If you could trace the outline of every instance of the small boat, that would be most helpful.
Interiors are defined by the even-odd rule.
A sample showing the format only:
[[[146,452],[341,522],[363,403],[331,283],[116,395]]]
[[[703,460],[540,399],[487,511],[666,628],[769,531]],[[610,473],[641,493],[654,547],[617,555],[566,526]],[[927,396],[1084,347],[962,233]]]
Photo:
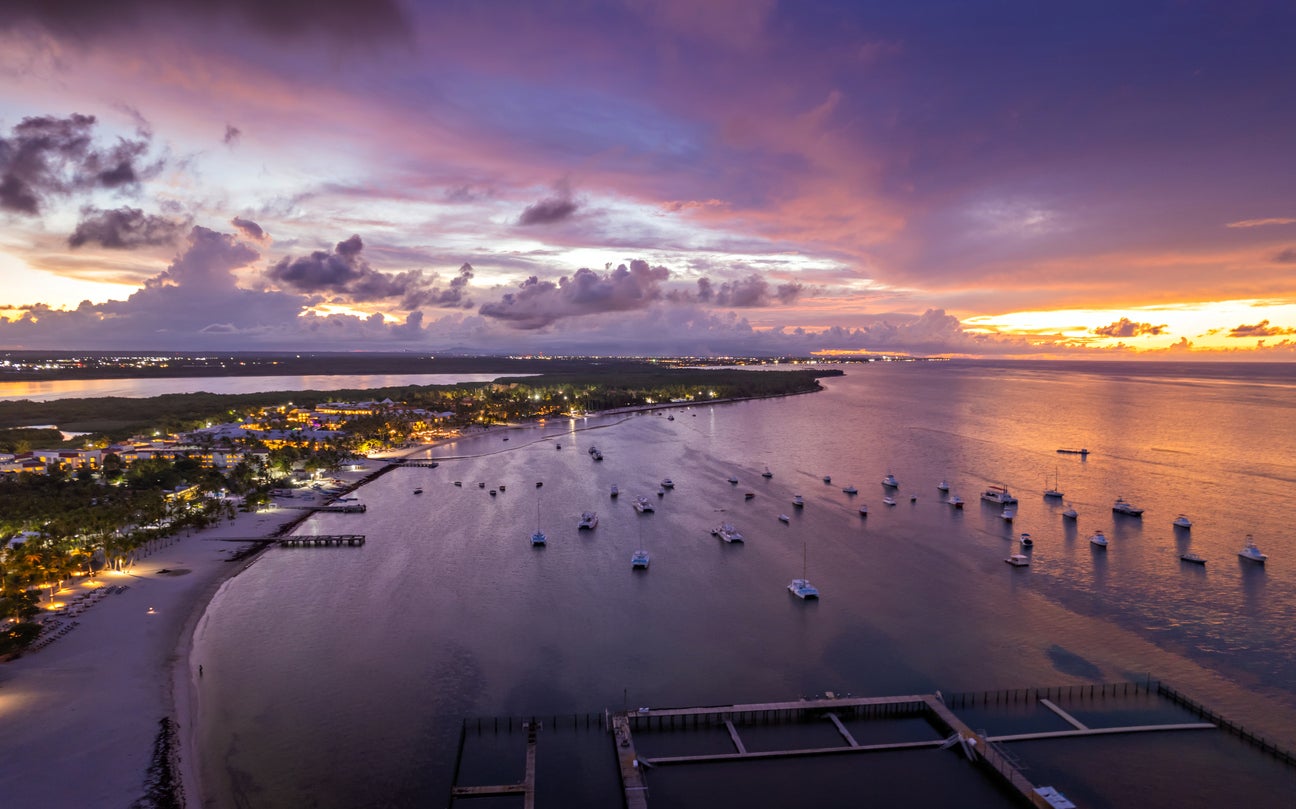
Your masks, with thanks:
[[[790,519],[788,515],[782,513],[778,515],[778,520],[784,523],[789,523]]]
[[[950,486],[946,479],[943,479],[937,484],[936,488],[940,491],[945,492],[949,492]]]
[[[610,485],[610,497],[614,498],[618,497],[619,493],[619,487],[615,484]]]
[[[861,516],[867,516],[869,512],[868,511],[868,505],[861,505],[858,510]]]
[[[1024,547],[1033,547],[1034,542],[1030,533],[1024,532],[1020,534],[1020,544]]]
[[[956,509],[961,510],[964,505],[963,499],[957,495],[952,495],[947,501],[947,503]]]
[[[423,489],[420,487],[413,490],[413,494],[417,495],[423,493]]]
[[[505,437],[501,440],[505,441],[509,441],[510,439],[507,437]]]
[[[592,529],[596,527],[598,523],[598,515],[594,512],[587,511],[582,513],[581,518],[578,524],[578,529]]]
[[[647,551],[641,549],[634,552],[632,556],[632,569],[648,569],[650,561],[650,556]]]
[[[462,487],[462,482],[457,480],[455,481],[454,481],[453,485],[458,487]]]
[[[479,488],[485,489],[485,485],[484,480],[483,482],[479,482]]]
[[[594,461],[603,461],[603,454],[599,451],[595,451],[592,456]]]
[[[502,483],[498,485],[498,489],[501,493],[502,492],[506,490],[506,485]]]
[[[497,494],[497,490],[492,488],[489,492],[490,496],[496,496]]]
[[[808,579],[798,578],[800,579],[793,579],[788,586],[788,590],[798,597],[804,600],[809,599],[819,599],[819,591],[810,583]]]
[[[1086,448],[1060,448],[1055,451],[1061,454],[1076,454],[1086,456],[1091,452]]]
[[[738,478],[734,475],[730,475],[728,478],[728,482],[735,485],[739,482]]]
[[[556,443],[555,448],[557,450],[561,450],[562,446],[560,443]]]
[[[547,539],[546,535],[538,530],[532,534],[530,542],[533,547],[542,546],[546,545]]]
[[[1076,520],[1078,517],[1078,513],[1073,506],[1068,506],[1062,513],[1063,518],[1072,520]]]
[[[1256,562],[1263,565],[1268,557],[1257,548],[1249,533],[1246,537],[1246,543],[1243,549],[1238,553],[1239,557],[1245,559]]]
[[[1006,505],[1016,504],[1019,501],[1005,487],[999,486],[989,486],[981,495],[982,500],[989,502]]]
[[[896,502],[893,497],[888,496],[884,496],[882,502],[886,505],[891,506],[895,506]]]
[[[911,493],[910,498],[910,502],[913,503],[917,501],[917,495]]]
[[[882,480],[882,485],[891,488],[898,488],[899,484],[896,478],[892,473],[889,472]]]
[[[772,478],[773,474],[767,465],[764,470],[761,474],[763,478]]]
[[[799,508],[804,506],[804,500],[802,496],[798,494],[794,496],[792,502],[794,506]]]
[[[592,446],[588,448],[587,453],[592,456],[599,452],[598,448],[596,446]]]
[[[857,488],[852,485],[847,485],[849,486],[843,488],[842,492],[850,495],[854,495],[858,493]]]
[[[663,488],[659,488],[656,493],[658,497],[664,497],[666,490]]]
[[[747,500],[753,499],[756,495],[755,492],[747,491],[744,495],[744,499]]]
[[[1003,510],[1000,516],[1005,522],[1011,523],[1015,519],[1016,510],[1010,505],[1006,505]]]
[[[1098,530],[1089,538],[1091,543],[1095,546],[1102,549],[1106,549],[1108,545],[1108,541],[1102,530]]]
[[[1142,508],[1138,508],[1127,502],[1122,498],[1118,497],[1115,501],[1112,508],[1113,513],[1134,517],[1140,517],[1144,511]]]
[[[1194,553],[1185,553],[1179,556],[1181,561],[1204,566],[1207,560],[1203,557]]]
[[[661,488],[666,489],[673,489],[674,485],[673,481],[669,478],[664,478],[661,482]]]
[[[637,496],[633,505],[633,507],[638,513],[653,512],[654,508],[648,498],[643,496]]]
[[[668,421],[674,421],[675,419],[676,418],[672,415],[668,415],[667,418]]]
[[[831,477],[830,475],[826,475],[822,477],[824,484],[830,484],[831,482]]]
[[[1013,554],[1005,559],[1005,562],[1015,567],[1020,567],[1029,566],[1030,560],[1028,556],[1021,554]]]
[[[543,481],[536,481],[535,485],[537,489],[543,486]]]
[[[1173,522],[1173,525],[1178,528],[1188,529],[1191,528],[1192,524],[1191,520],[1184,514],[1179,514]]]
[[[744,536],[731,523],[724,523],[710,530],[712,535],[717,537],[728,543],[732,543],[736,542],[740,543],[744,542]]]

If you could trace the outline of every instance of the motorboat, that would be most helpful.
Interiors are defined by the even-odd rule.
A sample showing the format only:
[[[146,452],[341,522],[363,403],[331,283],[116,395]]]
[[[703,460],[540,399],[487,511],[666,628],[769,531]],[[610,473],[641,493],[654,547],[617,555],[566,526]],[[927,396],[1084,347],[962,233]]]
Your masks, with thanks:
[[[761,474],[763,478],[772,478],[773,474],[767,465],[764,470]]]
[[[947,503],[955,509],[962,510],[964,506],[964,501],[959,495],[953,495],[948,498]]]
[[[909,499],[911,503],[915,503],[918,499],[916,494],[911,494]]]
[[[792,501],[793,505],[799,508],[804,506],[804,500],[802,496],[798,494],[793,497]]]
[[[939,490],[937,491],[948,492],[951,487],[946,479],[942,479],[937,485],[936,488]]]
[[[647,497],[641,496],[637,496],[633,505],[634,509],[639,513],[652,512],[654,511],[654,507]]]
[[[1005,559],[1005,562],[1015,567],[1020,567],[1029,566],[1030,562],[1029,557],[1023,554],[1013,554]]]
[[[1010,523],[1015,519],[1016,511],[1014,507],[1010,505],[1006,505],[1000,515],[1001,518],[1006,522]]]
[[[896,478],[892,473],[889,472],[882,480],[882,485],[891,488],[898,488],[899,484]]]
[[[498,485],[498,490],[503,493],[506,489],[506,485],[502,483]]]
[[[1024,532],[1020,536],[1020,545],[1025,548],[1033,547],[1034,542],[1030,533]]]
[[[479,488],[484,489],[485,485],[484,481],[479,481]]]
[[[1203,557],[1194,553],[1185,553],[1180,556],[1181,561],[1204,566],[1207,560]]]
[[[539,488],[543,486],[543,481],[536,481],[536,485],[535,483],[536,488]]]
[[[648,569],[650,561],[650,556],[647,551],[641,549],[634,552],[631,559],[632,565],[632,569]]]
[[[728,482],[735,485],[740,481],[735,475],[730,475],[728,478]]]
[[[489,495],[493,497],[497,495],[497,491],[496,489],[492,489],[490,490],[489,491]]]
[[[615,483],[610,486],[610,497],[614,498],[618,497],[619,493],[619,488]]]
[[[755,492],[747,491],[744,495],[744,499],[747,500],[753,499],[756,495]]]
[[[595,512],[587,511],[582,513],[581,518],[578,524],[578,529],[592,529],[596,527],[598,523],[598,517]]]
[[[869,512],[867,505],[861,505],[858,510],[861,516],[867,516]]]
[[[595,446],[591,446],[587,451],[589,455],[593,456],[594,455],[599,452],[598,448]]]
[[[988,502],[1005,505],[1010,505],[1018,503],[1018,499],[1009,492],[1005,487],[999,486],[989,486],[981,495],[981,499]]]
[[[546,535],[538,530],[531,535],[531,544],[533,547],[546,545],[547,539]]]
[[[1096,530],[1094,534],[1089,538],[1091,543],[1095,546],[1102,549],[1106,549],[1108,545],[1108,540],[1105,536],[1102,530]]]
[[[460,481],[455,481],[454,480],[453,485],[458,487],[462,487],[462,482]]]
[[[662,488],[660,486],[656,493],[658,497],[664,497],[664,496],[666,492],[665,488]]]
[[[804,600],[809,599],[819,599],[819,591],[810,583],[808,579],[799,578],[792,580],[788,586],[788,590],[798,597]]]
[[[667,418],[668,421],[674,421],[675,419],[676,418],[672,415],[668,415]]]
[[[594,461],[603,461],[604,457],[601,451],[595,451],[592,456]]]
[[[413,489],[413,494],[417,495],[423,493],[423,489],[420,487]]]
[[[674,485],[673,481],[669,478],[664,478],[660,484],[663,489],[673,489]]]
[[[731,523],[724,523],[710,530],[712,535],[721,539],[727,543],[744,542],[744,536]]]
[[[1178,528],[1188,529],[1192,527],[1192,522],[1185,514],[1179,514],[1173,522],[1173,525]]]
[[[843,488],[842,492],[850,495],[854,495],[858,493],[857,488],[852,485],[847,485],[849,486]]]
[[[778,520],[784,523],[789,523],[790,519],[788,515],[782,513],[778,515]]]
[[[1115,501],[1112,508],[1113,513],[1135,517],[1140,517],[1144,510],[1136,507],[1126,501],[1122,498],[1118,497]]]
[[[1072,520],[1076,520],[1078,517],[1078,513],[1073,506],[1068,506],[1062,513],[1063,518]]]
[[[1246,543],[1244,547],[1238,554],[1240,558],[1246,559],[1263,565],[1268,557],[1257,548],[1249,533],[1246,538]]]
[[[825,484],[830,484],[831,482],[831,476],[829,475],[825,475],[822,479]]]
[[[896,503],[895,499],[889,496],[886,496],[881,499],[883,503],[889,506],[896,506]]]

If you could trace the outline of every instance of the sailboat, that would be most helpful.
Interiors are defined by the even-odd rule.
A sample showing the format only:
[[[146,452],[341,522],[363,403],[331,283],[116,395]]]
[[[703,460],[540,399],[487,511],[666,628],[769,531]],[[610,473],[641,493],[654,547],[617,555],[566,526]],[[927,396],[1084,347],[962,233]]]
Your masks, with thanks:
[[[813,587],[806,576],[807,566],[807,543],[803,538],[803,576],[792,580],[787,589],[792,593],[803,600],[819,598],[819,591]]]
[[[537,493],[537,529],[531,536],[531,545],[534,547],[542,547],[546,545],[547,539],[546,535],[539,529],[540,517],[540,499]]]
[[[639,569],[648,570],[651,555],[643,548],[642,529],[642,521],[638,522],[639,530],[639,549],[634,552],[632,556],[632,569]]]
[[[1044,498],[1052,498],[1061,499],[1064,495],[1058,488],[1057,470],[1055,468],[1055,480],[1052,488],[1046,488],[1043,493]]]

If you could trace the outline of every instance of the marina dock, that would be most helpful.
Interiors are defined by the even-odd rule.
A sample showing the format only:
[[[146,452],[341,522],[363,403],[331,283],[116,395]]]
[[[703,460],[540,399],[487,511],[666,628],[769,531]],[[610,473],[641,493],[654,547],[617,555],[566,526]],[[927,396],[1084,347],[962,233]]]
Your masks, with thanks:
[[[358,534],[345,534],[343,535],[295,535],[283,537],[276,540],[276,544],[285,547],[354,547],[364,546],[366,539],[366,535]]]

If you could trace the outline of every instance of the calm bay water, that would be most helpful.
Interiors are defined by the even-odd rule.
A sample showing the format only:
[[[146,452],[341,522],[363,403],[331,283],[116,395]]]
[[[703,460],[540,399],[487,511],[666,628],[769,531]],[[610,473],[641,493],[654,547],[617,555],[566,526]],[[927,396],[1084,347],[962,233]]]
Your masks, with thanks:
[[[309,375],[222,377],[182,377],[87,380],[60,380],[33,382],[0,382],[0,401],[24,400],[49,401],[54,399],[108,397],[146,398],[165,394],[207,392],[221,394],[234,394],[276,391],[360,389],[418,385],[437,385],[489,381],[498,378],[501,374],[374,374],[370,375]]]
[[[199,628],[194,655],[203,665],[200,731],[208,797],[220,805],[349,807],[443,804],[451,782],[460,718],[795,699],[826,692],[876,695],[1054,685],[1159,677],[1245,725],[1296,745],[1296,500],[1296,367],[1111,364],[942,363],[851,366],[819,394],[638,415],[582,419],[465,440],[433,450],[439,469],[398,469],[360,490],[368,513],[317,515],[299,533],[366,533],[363,549],[272,550],[220,591]],[[1208,784],[1139,775],[1138,755],[1112,756],[1123,744],[1081,740],[1038,750],[1038,766],[1087,805],[1210,805]],[[1253,755],[1214,737],[1204,744],[1165,737],[1132,744],[1169,768],[1206,772],[1254,765]],[[586,789],[616,776],[605,752],[567,784],[548,784],[539,805],[585,806]],[[689,773],[653,777],[669,806],[724,793],[715,769]],[[837,764],[814,763],[809,772],[819,806],[856,805],[858,782]],[[990,484],[1006,484],[1022,501],[1010,527],[977,497]],[[1036,538],[1031,567],[1015,570],[1002,562],[1023,530]],[[798,602],[784,588],[804,567],[824,599]],[[1055,480],[1081,515],[1070,524],[1041,492]],[[1248,532],[1271,558],[1266,568],[1236,557]],[[968,504],[960,513],[943,504],[934,485],[945,477]],[[734,522],[748,540],[728,546],[708,534],[721,521]],[[901,483],[896,507],[883,506],[880,479],[890,470]],[[1147,509],[1142,521],[1112,516],[1117,495]],[[629,555],[641,544],[653,554],[650,573],[632,573]],[[1279,806],[1288,805],[1293,781],[1271,768],[1259,777],[1277,779]],[[965,806],[1002,805],[1002,796],[967,788]],[[782,765],[747,770],[748,788],[789,770]],[[597,530],[578,533],[577,518],[587,508],[601,514]],[[639,493],[651,497],[658,511],[637,516],[630,504]],[[1097,528],[1111,537],[1109,551],[1095,551],[1086,539]],[[1204,569],[1178,561],[1188,549],[1210,560]],[[527,540],[538,524],[550,546],[533,551]],[[1171,528],[1180,511],[1194,519],[1191,532]],[[659,499],[658,482],[669,475],[677,487]],[[1083,445],[1087,459],[1054,451]],[[606,459],[596,464],[586,450],[596,444]],[[492,498],[477,482],[507,489]]]

